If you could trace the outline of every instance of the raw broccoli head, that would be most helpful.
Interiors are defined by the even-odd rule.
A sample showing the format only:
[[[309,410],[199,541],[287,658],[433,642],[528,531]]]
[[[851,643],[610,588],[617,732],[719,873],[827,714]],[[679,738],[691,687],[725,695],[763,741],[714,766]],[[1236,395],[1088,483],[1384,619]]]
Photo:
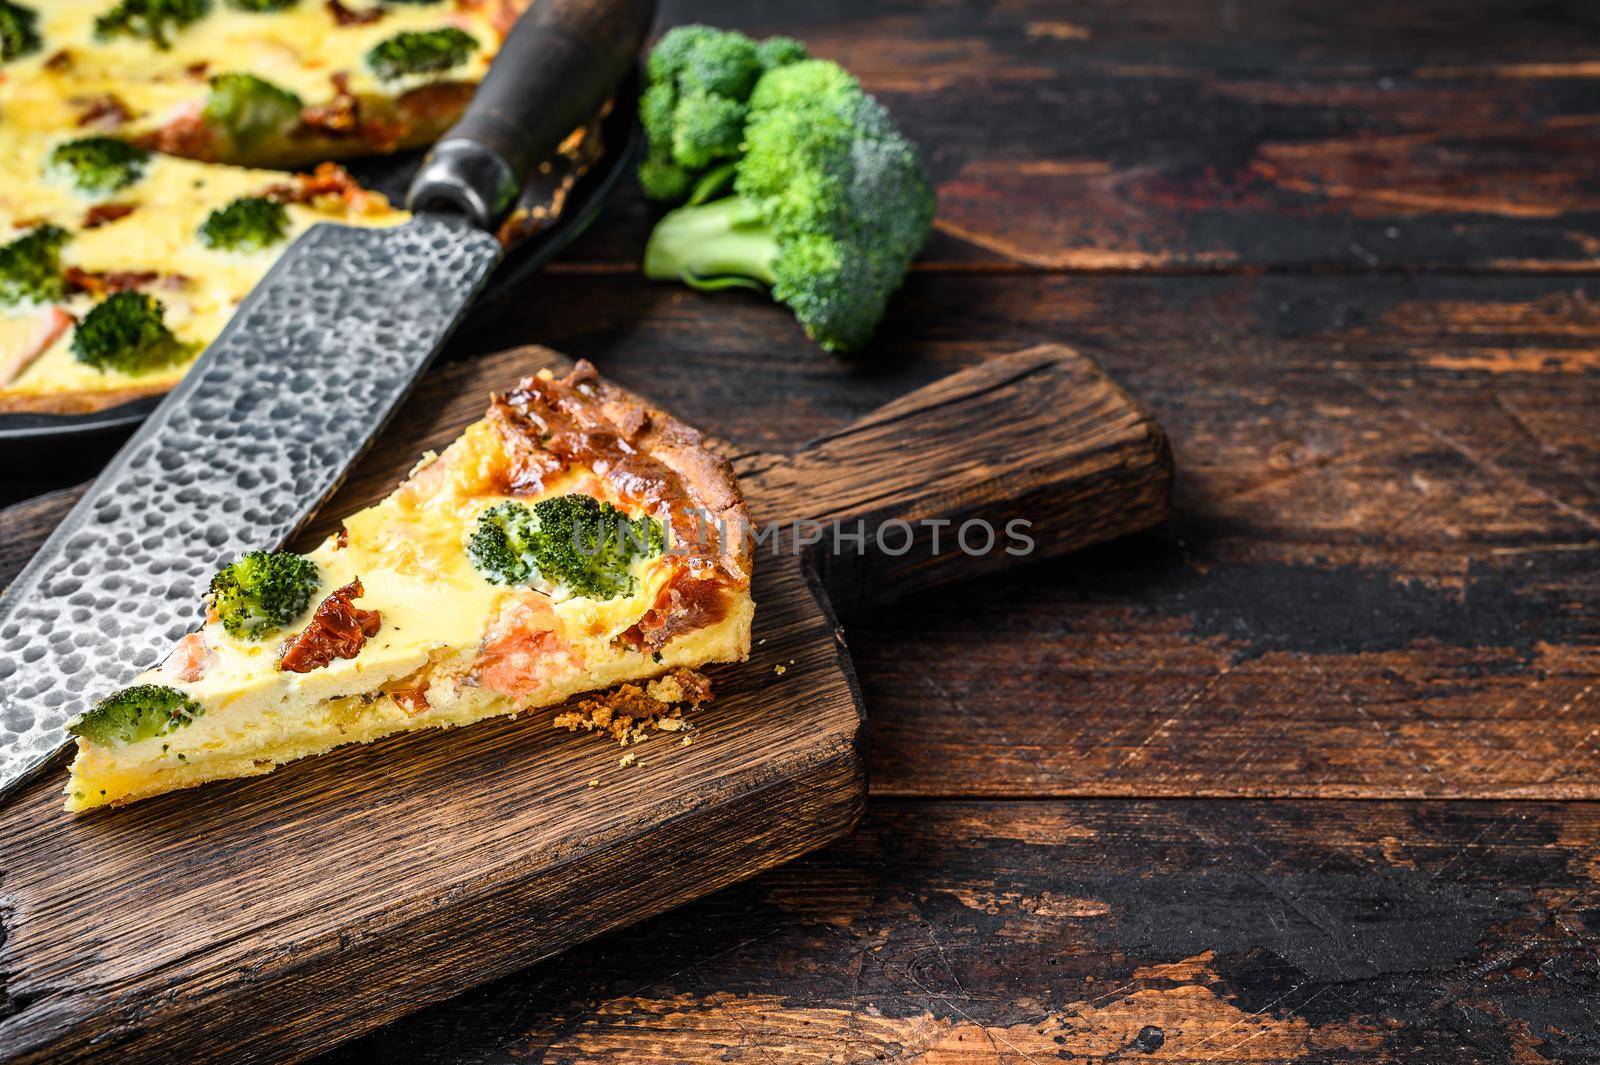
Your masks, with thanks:
[[[212,249],[245,252],[261,250],[283,240],[289,224],[288,211],[282,203],[265,197],[242,197],[212,212],[198,229],[198,236],[204,245]]]
[[[165,308],[159,301],[144,293],[125,291],[113,294],[89,311],[75,329],[71,343],[77,361],[103,371],[117,371],[136,374],[151,371],[183,360],[193,353],[194,347],[178,340],[164,324]]]
[[[35,10],[6,0],[0,0],[0,61],[8,61],[33,52],[41,47],[42,41],[37,29],[37,14]]]
[[[249,149],[272,137],[286,132],[298,123],[303,103],[297,95],[255,75],[238,72],[230,72],[213,77],[202,114],[210,124],[226,132],[238,147]]]
[[[23,303],[53,303],[65,298],[65,288],[60,261],[60,249],[69,236],[66,230],[53,225],[42,225],[0,247],[0,305]]]
[[[802,61],[808,58],[808,52],[804,44],[797,39],[781,36],[774,36],[761,41],[757,46],[757,59],[763,72]]]
[[[695,182],[695,176],[693,172],[673,161],[670,155],[651,152],[641,161],[637,170],[637,176],[641,189],[648,198],[656,201],[672,203],[682,202],[689,194]]]
[[[632,519],[615,507],[586,495],[576,493],[543,500],[530,507],[515,501],[499,504],[483,512],[467,544],[468,557],[484,578],[494,584],[527,585],[535,576],[576,596],[604,600],[630,594],[637,583],[627,569],[637,559],[652,557],[664,550],[665,536],[662,525],[647,515]]]
[[[96,19],[93,27],[96,37],[103,39],[121,35],[147,39],[158,48],[165,50],[170,47],[170,33],[198,20],[210,12],[211,0],[121,0]]]
[[[171,733],[190,724],[205,712],[200,704],[177,689],[157,684],[140,684],[113,693],[68,724],[67,732],[102,746],[122,746],[146,739]]]
[[[645,275],[659,280],[680,280],[700,288],[770,285],[773,298],[788,305],[811,337],[828,350],[851,351],[866,344],[930,229],[936,200],[913,145],[902,136],[887,113],[846,71],[829,61],[809,60],[776,68],[761,77],[750,97],[741,158],[734,166],[733,195],[702,205],[698,197],[663,218],[652,234],[645,256]]]
[[[440,72],[448,70],[466,61],[479,47],[479,42],[471,35],[454,26],[426,31],[406,31],[389,38],[374,46],[366,55],[366,62],[375,75],[383,79],[393,79],[408,75]]]
[[[150,153],[143,148],[111,137],[90,136],[61,143],[54,148],[49,157],[48,165],[51,171],[66,178],[81,192],[93,195],[102,195],[117,191],[139,180],[143,175]]]
[[[264,13],[288,9],[296,5],[299,0],[227,0],[229,6],[238,10],[255,13]]]
[[[650,150],[639,172],[641,186],[651,199],[681,203],[693,186],[693,172],[739,155],[748,98],[763,71],[804,58],[804,46],[790,38],[774,38],[760,44],[740,33],[690,24],[670,30],[653,49],[647,64],[647,85],[640,103],[641,120],[650,141]]]
[[[252,551],[243,555],[214,575],[208,593],[208,606],[230,635],[252,640],[263,640],[290,624],[306,610],[320,579],[316,564],[305,556],[285,551]]]

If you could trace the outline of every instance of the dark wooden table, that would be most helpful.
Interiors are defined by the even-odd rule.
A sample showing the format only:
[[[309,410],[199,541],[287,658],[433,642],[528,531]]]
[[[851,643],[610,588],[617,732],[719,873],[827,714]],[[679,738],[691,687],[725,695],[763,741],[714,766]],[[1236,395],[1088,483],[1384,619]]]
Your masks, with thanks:
[[[836,426],[911,388],[994,354],[1056,339],[1092,352],[1165,423],[1179,458],[1178,518],[1163,530],[982,586],[844,620],[871,714],[872,804],[863,828],[827,851],[419,1014],[333,1055],[334,1062],[1011,1062],[1050,1061],[1600,1061],[1600,468],[1600,9],[1579,1],[1454,0],[1356,6],[1292,0],[668,3],[668,16],[797,35],[854,69],[924,146],[941,195],[937,232],[868,356],[846,363],[814,350],[783,311],[738,293],[709,296],[641,281],[634,266],[653,213],[630,193],[511,310],[464,341],[458,355],[534,340],[577,354],[720,436],[779,450]]]

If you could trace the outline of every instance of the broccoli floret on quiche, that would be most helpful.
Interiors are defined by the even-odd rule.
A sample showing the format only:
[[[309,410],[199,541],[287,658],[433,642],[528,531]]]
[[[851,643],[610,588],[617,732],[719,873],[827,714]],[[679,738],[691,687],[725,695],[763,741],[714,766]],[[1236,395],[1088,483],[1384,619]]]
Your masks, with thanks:
[[[256,196],[240,198],[213,211],[199,227],[198,237],[205,246],[218,250],[247,252],[261,250],[281,241],[286,234],[289,223],[288,211],[283,204],[270,198]]]
[[[52,150],[48,162],[48,170],[67,179],[81,192],[92,195],[109,194],[131,185],[142,177],[150,156],[148,151],[125,141],[103,136],[89,136],[61,143]]]
[[[300,0],[227,0],[228,6],[237,10],[254,13],[265,13],[286,10],[295,6]]]
[[[124,36],[146,39],[159,49],[165,50],[170,47],[170,35],[174,30],[183,28],[208,14],[211,8],[211,0],[122,0],[96,18],[94,25],[95,37],[102,39]]]
[[[123,291],[112,295],[89,311],[75,329],[70,345],[77,361],[103,371],[118,371],[133,374],[149,372],[181,361],[193,353],[195,346],[179,341],[165,324],[165,308],[158,300],[142,292]]]
[[[375,45],[366,55],[366,63],[375,75],[386,80],[412,75],[443,72],[462,64],[479,48],[479,42],[470,34],[453,26],[427,31],[410,31],[399,33]]]
[[[306,610],[320,578],[316,564],[305,556],[286,551],[253,551],[245,554],[218,572],[212,580],[207,597],[209,608],[230,635],[251,640],[265,639],[290,624]]]
[[[303,105],[300,96],[253,74],[238,72],[228,72],[212,78],[202,114],[209,124],[223,131],[240,147],[249,149],[275,136],[289,132],[299,121]]]
[[[627,570],[636,559],[653,557],[664,549],[665,535],[660,523],[646,515],[633,519],[612,505],[583,494],[576,493],[543,500],[530,507],[515,501],[498,504],[482,513],[466,547],[470,560],[484,578],[494,584],[526,585],[536,576],[577,596],[603,600],[631,594],[637,582]]]
[[[67,732],[103,746],[122,746],[146,739],[171,733],[190,724],[205,712],[200,704],[177,689],[163,685],[140,684],[115,692],[68,724]]]
[[[60,302],[66,295],[60,260],[60,249],[69,236],[66,230],[54,225],[42,225],[0,247],[0,305]]]
[[[0,0],[0,61],[8,61],[36,51],[41,47],[42,41],[37,28],[37,14],[35,10],[6,0]]]

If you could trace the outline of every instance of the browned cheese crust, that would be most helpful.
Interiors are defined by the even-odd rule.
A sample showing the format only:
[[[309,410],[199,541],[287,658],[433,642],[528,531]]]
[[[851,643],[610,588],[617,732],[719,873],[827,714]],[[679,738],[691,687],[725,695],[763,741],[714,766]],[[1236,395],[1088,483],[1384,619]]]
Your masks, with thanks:
[[[623,637],[638,649],[655,651],[675,636],[720,620],[732,600],[749,588],[752,558],[746,506],[729,462],[705,445],[702,434],[666,413],[650,407],[626,391],[604,382],[590,363],[581,360],[565,378],[527,377],[508,393],[495,396],[487,417],[500,435],[507,457],[504,490],[508,495],[539,494],[548,479],[576,464],[590,468],[621,497],[667,518],[672,548],[682,565],[644,618]]]

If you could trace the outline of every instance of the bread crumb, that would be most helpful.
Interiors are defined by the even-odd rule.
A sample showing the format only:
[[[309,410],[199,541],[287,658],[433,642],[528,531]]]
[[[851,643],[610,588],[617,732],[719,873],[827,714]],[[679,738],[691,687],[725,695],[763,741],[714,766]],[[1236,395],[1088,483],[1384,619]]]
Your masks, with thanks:
[[[646,692],[650,697],[662,702],[670,703],[684,701],[686,693],[680,681],[674,675],[670,675],[650,681],[646,686]]]
[[[591,788],[595,788],[599,786],[600,781],[597,779],[592,779],[588,781],[587,786]]]
[[[605,732],[624,748],[648,738],[652,730],[678,732],[693,727],[683,716],[683,707],[697,708],[712,701],[713,695],[710,679],[694,670],[680,669],[647,683],[643,688],[633,684],[624,684],[610,691],[579,701],[576,710],[558,714],[553,719],[554,726],[572,731]]]
[[[782,664],[774,665],[774,673],[780,676],[787,672],[787,667]]]
[[[621,756],[620,762],[620,766],[625,767],[629,767],[637,764],[637,758],[631,751]]]

